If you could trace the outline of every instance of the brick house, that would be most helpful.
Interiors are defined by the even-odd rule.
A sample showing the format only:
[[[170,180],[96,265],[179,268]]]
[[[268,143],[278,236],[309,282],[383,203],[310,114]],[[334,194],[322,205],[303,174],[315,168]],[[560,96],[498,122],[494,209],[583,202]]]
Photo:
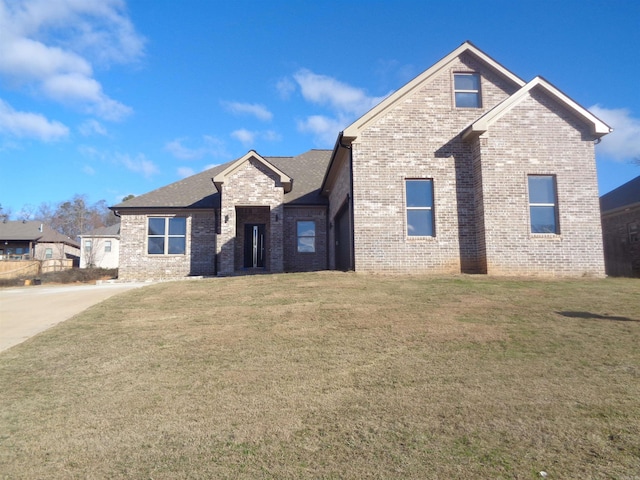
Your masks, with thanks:
[[[390,96],[338,134],[333,151],[313,150],[295,157],[263,157],[256,152],[112,207],[121,216],[120,277],[125,279],[156,278],[261,271],[275,272],[331,269],[384,272],[479,273],[510,275],[605,275],[595,162],[594,143],[612,129],[541,77],[525,82],[467,41],[458,48]]]
[[[606,273],[613,276],[640,277],[640,175],[630,181],[606,194],[600,198],[604,244],[604,250]]]

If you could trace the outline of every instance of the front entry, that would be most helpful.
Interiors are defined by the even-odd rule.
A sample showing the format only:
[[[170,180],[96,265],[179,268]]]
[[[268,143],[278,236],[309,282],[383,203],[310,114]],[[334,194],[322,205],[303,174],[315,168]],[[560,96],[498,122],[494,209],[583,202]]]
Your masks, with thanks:
[[[244,233],[244,268],[263,268],[265,265],[265,224],[245,224]]]

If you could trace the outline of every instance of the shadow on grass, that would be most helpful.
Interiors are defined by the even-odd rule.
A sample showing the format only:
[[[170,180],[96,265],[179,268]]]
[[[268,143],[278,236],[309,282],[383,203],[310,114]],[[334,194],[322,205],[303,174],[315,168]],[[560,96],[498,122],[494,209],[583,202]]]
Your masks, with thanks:
[[[640,322],[640,320],[619,316],[602,315],[594,313],[589,312],[571,311],[562,311],[558,312],[554,312],[565,317],[573,318],[592,319],[599,319],[615,321],[636,322]]]

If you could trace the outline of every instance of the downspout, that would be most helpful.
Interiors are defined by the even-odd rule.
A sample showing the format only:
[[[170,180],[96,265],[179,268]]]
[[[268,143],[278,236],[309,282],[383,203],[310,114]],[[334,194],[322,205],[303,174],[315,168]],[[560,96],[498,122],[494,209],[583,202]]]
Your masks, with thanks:
[[[350,206],[351,238],[351,246],[350,250],[351,264],[352,270],[355,271],[355,245],[354,210],[353,193],[354,189],[353,185],[354,183],[353,168],[353,164],[352,149],[350,145],[344,147],[348,149],[349,155],[350,188],[349,197]]]

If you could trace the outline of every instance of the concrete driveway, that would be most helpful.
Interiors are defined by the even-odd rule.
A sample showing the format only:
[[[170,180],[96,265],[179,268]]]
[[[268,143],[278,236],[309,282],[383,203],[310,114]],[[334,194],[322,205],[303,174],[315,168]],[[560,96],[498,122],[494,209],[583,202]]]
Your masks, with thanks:
[[[5,289],[0,289],[0,352],[24,341],[30,337],[35,335],[116,294],[150,284],[151,283],[105,283],[96,285],[50,286],[35,286]]]

